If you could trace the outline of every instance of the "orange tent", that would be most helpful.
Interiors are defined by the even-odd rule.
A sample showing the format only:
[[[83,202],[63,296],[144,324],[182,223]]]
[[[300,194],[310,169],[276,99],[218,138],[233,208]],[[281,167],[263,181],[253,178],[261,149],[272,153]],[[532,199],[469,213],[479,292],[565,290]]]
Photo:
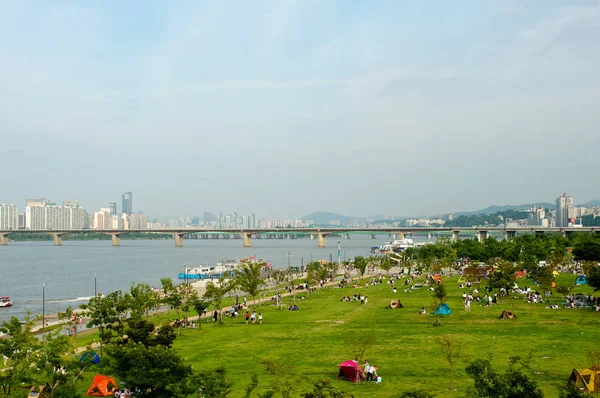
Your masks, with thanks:
[[[438,280],[441,284],[442,282],[442,277],[439,275],[434,275],[432,279],[437,282]]]
[[[102,397],[111,396],[114,394],[114,390],[118,389],[118,386],[113,378],[102,375],[95,376],[91,385],[86,394],[88,396],[95,396]]]

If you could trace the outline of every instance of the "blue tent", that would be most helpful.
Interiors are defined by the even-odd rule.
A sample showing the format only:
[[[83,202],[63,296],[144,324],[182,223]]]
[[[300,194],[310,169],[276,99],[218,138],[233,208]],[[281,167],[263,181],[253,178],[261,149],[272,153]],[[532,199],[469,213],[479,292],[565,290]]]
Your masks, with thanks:
[[[576,285],[582,285],[587,284],[587,279],[585,275],[581,275],[577,277],[576,281]]]
[[[100,362],[100,358],[98,354],[95,352],[85,352],[80,359],[80,362],[82,362],[87,359],[87,360],[91,360],[92,365],[93,364],[98,364],[96,363]]]
[[[447,304],[440,304],[436,309],[434,313],[436,315],[450,315],[452,312],[450,308]]]

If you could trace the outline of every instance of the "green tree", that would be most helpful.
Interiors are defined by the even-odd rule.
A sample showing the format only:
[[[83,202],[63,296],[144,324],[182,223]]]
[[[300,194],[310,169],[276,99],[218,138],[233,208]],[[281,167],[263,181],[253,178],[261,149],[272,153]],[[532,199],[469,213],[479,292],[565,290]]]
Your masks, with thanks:
[[[404,392],[399,395],[398,394],[398,398],[433,398],[436,396],[431,393],[425,390],[421,389],[413,389]]]
[[[171,349],[160,345],[147,347],[140,343],[132,342],[123,346],[111,345],[107,346],[105,355],[99,365],[101,370],[104,374],[112,374],[130,388],[138,389],[142,392],[137,396],[144,397],[162,398],[177,397],[186,397],[195,390],[191,378],[193,374],[192,369],[189,365],[185,365],[180,357]]]
[[[600,290],[600,266],[596,265],[595,266],[590,268],[588,272],[587,277],[588,285],[592,287],[596,291]]]
[[[199,386],[200,396],[208,398],[225,398],[229,396],[231,392],[232,383],[229,382],[227,378],[227,373],[225,367],[219,367],[215,369],[205,370],[199,372],[192,377],[193,383]]]
[[[436,302],[436,307],[445,303],[447,296],[446,288],[444,284],[442,283],[436,283],[438,282],[434,283],[432,295],[434,299]]]
[[[228,293],[236,287],[236,281],[234,280],[225,281],[225,278],[221,278],[215,283],[211,280],[206,286],[206,290],[203,297],[213,304],[217,308],[219,315],[219,322],[222,323],[222,314],[223,300]]]
[[[127,302],[124,298],[121,291],[116,291],[104,296],[99,295],[91,298],[88,303],[80,306],[85,312],[89,319],[86,325],[89,328],[98,327],[100,338],[100,350],[102,351],[103,346],[116,336],[122,336],[124,328],[123,322],[126,318],[129,307]]]
[[[594,236],[589,234],[585,234],[578,237],[576,242],[573,248],[573,253],[576,259],[579,260],[595,261],[596,262],[600,261],[600,240]]]
[[[149,314],[150,311],[157,308],[160,301],[158,295],[148,284],[142,283],[138,284],[132,283],[130,290],[125,299],[129,300],[130,316],[132,318],[139,318]]]
[[[365,258],[361,256],[356,256],[353,261],[353,268],[359,271],[361,276],[361,279],[363,279],[367,269],[368,263],[368,259]]]
[[[474,386],[467,391],[466,398],[513,398],[520,397],[543,398],[543,392],[537,387],[537,383],[529,378],[524,372],[523,366],[519,366],[520,357],[511,358],[509,366],[505,373],[501,374],[494,370],[490,361],[485,359],[477,359],[468,363],[466,370],[467,375],[474,380]]]
[[[319,380],[312,385],[312,390],[301,394],[301,398],[344,398],[347,396],[345,392],[334,387],[328,379],[322,379],[324,380]]]
[[[0,332],[4,333],[8,338],[0,338],[0,355],[4,358],[4,367],[0,372],[0,386],[4,397],[22,396],[24,392],[19,388],[23,384],[31,384],[34,380],[35,372],[33,366],[36,358],[35,355],[40,343],[31,332],[33,322],[28,315],[25,319],[24,325],[22,325],[17,317],[11,317],[10,321],[4,321],[0,328]],[[14,390],[18,387],[17,391]]]
[[[388,255],[384,256],[383,256],[380,262],[379,267],[389,275],[389,274],[391,270],[396,264],[396,262]]]
[[[273,397],[273,394],[280,394],[284,398],[289,398],[293,396],[294,391],[297,387],[299,379],[296,373],[290,366],[274,361],[264,360],[260,363],[264,366],[265,370],[271,377],[269,394]]]
[[[201,327],[201,316],[203,315],[204,311],[208,309],[209,307],[209,303],[205,300],[199,297],[197,293],[198,292],[194,292],[191,296],[188,302],[192,309],[197,313],[198,317],[198,322],[200,329]]]
[[[58,312],[57,317],[62,324],[65,331],[70,336],[74,334],[73,329],[75,329],[77,324],[76,318],[74,321],[74,312],[73,308],[69,304],[64,312]]]
[[[514,277],[516,270],[515,266],[510,263],[506,261],[501,261],[488,277],[488,287],[490,291],[497,289],[505,289],[507,294],[514,284]]]
[[[264,279],[261,275],[261,271],[265,263],[259,262],[246,262],[241,264],[236,273],[235,279],[238,287],[244,292],[248,293],[253,299],[253,305],[256,306],[256,301],[255,297],[259,294],[260,288],[264,283]]]

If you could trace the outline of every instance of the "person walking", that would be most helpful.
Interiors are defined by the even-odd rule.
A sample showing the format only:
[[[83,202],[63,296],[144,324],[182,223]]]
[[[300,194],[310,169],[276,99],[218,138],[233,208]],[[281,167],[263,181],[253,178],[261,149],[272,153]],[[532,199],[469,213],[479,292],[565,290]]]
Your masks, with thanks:
[[[262,313],[259,313],[258,316],[259,325],[262,325],[263,318]]]
[[[248,311],[246,310],[245,315],[245,319],[247,326],[249,323],[250,315]]]
[[[252,325],[253,324],[257,323],[256,322],[256,313],[257,312],[253,311],[251,317],[250,317]]]
[[[216,309],[213,314],[213,321],[216,322],[217,322],[218,318],[218,313]]]

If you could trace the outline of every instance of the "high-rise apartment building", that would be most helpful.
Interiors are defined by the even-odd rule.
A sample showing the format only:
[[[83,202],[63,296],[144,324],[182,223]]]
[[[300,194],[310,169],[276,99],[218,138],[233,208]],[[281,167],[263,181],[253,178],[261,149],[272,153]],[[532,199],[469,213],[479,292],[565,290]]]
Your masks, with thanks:
[[[0,230],[18,229],[19,224],[18,223],[18,207],[12,204],[8,205],[4,204],[0,204]]]
[[[574,198],[565,193],[557,198],[555,204],[556,209],[555,222],[556,227],[568,227],[570,219],[574,213]]]
[[[109,202],[108,206],[111,215],[116,215],[117,213],[117,203],[115,202]]]
[[[122,196],[122,213],[127,214],[131,214],[133,213],[132,200],[132,192],[125,192]]]

